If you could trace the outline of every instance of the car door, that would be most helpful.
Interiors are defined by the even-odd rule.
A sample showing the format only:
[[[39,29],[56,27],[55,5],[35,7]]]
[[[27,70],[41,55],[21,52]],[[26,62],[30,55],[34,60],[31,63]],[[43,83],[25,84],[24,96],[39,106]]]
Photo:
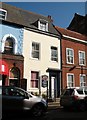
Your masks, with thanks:
[[[66,106],[71,106],[73,101],[72,100],[72,95],[71,95],[73,91],[73,89],[66,89],[62,95],[61,96],[61,105]]]
[[[21,109],[23,105],[22,106],[23,102],[24,97],[19,95],[17,92],[18,91],[14,88],[16,87],[5,87],[3,88],[2,101],[2,106],[3,110],[20,110]]]
[[[25,97],[23,93],[21,94],[20,90],[16,88],[11,88],[10,90],[9,88],[9,93],[10,101],[10,105],[11,107],[10,108],[14,110],[22,110],[23,108],[23,102]],[[10,93],[11,93],[11,94],[10,95]]]
[[[8,93],[8,88],[4,87],[2,87],[2,110],[5,110],[10,109],[10,106]]]

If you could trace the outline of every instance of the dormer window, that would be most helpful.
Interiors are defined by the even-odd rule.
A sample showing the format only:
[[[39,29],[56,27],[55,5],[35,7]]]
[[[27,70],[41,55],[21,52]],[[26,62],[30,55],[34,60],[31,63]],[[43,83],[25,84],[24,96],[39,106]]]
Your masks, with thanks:
[[[6,20],[7,12],[6,10],[0,9],[0,19],[2,20]]]
[[[48,22],[45,20],[40,19],[38,22],[38,26],[39,30],[46,31],[48,31]]]

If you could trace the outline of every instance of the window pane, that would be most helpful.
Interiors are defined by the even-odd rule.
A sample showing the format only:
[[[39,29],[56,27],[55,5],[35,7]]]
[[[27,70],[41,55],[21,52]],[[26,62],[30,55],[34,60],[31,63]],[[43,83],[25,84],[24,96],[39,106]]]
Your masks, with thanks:
[[[84,65],[85,63],[85,52],[81,52],[80,50],[79,55],[79,64]]]
[[[5,19],[6,17],[6,11],[5,11],[1,9],[0,10],[0,19]]]
[[[51,60],[54,61],[58,61],[58,52],[56,47],[51,47]]]
[[[7,13],[4,11],[0,11],[0,15],[5,15]]]
[[[85,86],[86,84],[86,76],[84,75],[80,75],[80,86]]]
[[[71,49],[66,49],[67,51],[67,62],[69,63],[73,63],[74,62],[73,59],[74,58],[73,54],[73,50]]]
[[[32,43],[32,57],[34,58],[38,58],[39,60],[39,44],[37,43]]]
[[[72,75],[68,75],[68,80],[67,81],[68,87],[73,87],[74,85],[74,76]]]
[[[31,71],[31,87],[36,88],[38,88],[38,84],[39,76],[39,72]]]
[[[8,37],[5,42],[5,46],[4,51],[6,53],[10,53],[8,54],[13,53],[13,48],[14,48],[13,44],[14,46],[13,39]]]
[[[42,22],[40,22],[40,30],[46,31],[46,23]]]

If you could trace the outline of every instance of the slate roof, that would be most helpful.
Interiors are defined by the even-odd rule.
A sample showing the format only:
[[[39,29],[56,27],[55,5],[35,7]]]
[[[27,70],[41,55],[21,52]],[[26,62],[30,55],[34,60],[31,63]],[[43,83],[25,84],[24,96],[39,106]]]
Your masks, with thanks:
[[[87,28],[86,30],[87,24],[87,14],[84,16],[80,15],[76,13],[75,14],[70,24],[67,28],[68,29],[72,31],[75,31],[82,34],[87,35]]]
[[[49,27],[48,28],[48,32],[47,33],[53,34],[59,36],[60,36],[60,35],[57,30],[55,29],[53,23],[52,25],[51,19],[48,18],[48,17],[38,14],[24,10],[10,5],[5,3],[0,2],[1,6],[0,4],[0,8],[2,5],[2,9],[6,10],[7,12],[7,17],[5,21],[8,22],[13,23],[24,26],[25,27],[37,30],[39,31],[39,30],[35,24],[36,24],[36,23],[39,19],[46,20],[48,23]]]

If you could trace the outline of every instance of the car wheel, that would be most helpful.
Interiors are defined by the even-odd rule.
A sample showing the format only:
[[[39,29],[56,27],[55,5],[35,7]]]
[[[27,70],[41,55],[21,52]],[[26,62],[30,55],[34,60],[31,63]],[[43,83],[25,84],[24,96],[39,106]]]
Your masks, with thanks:
[[[79,108],[80,111],[85,111],[86,108],[85,103],[80,103]]]
[[[43,107],[42,105],[38,104],[36,104],[32,109],[32,113],[34,117],[38,117],[43,115],[44,112]]]

